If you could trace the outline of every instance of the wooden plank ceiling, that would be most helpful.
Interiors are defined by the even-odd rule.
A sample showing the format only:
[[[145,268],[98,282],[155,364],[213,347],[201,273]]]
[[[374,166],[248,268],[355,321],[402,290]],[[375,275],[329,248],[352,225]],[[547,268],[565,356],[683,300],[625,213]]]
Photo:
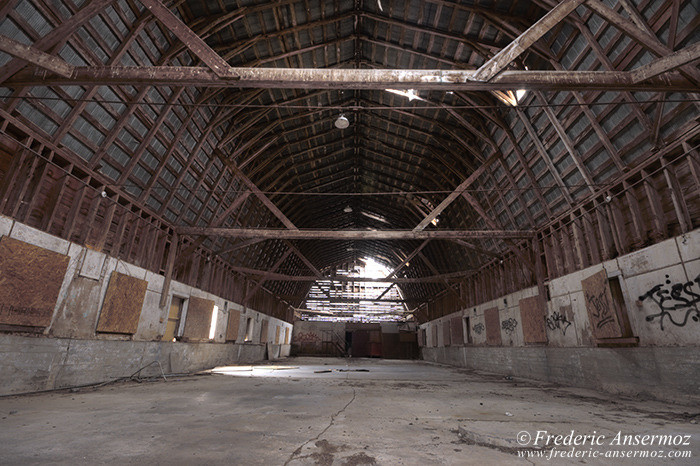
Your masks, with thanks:
[[[697,225],[697,183],[698,101],[699,15],[693,0],[448,1],[348,0],[339,1],[155,0],[10,0],[0,3],[0,131],[5,150],[51,162],[76,181],[48,183],[34,194],[48,198],[23,214],[26,221],[81,242],[91,239],[70,222],[83,215],[108,225],[106,234],[93,236],[100,248],[116,248],[117,254],[149,253],[144,241],[128,243],[131,221],[119,222],[123,211],[153,228],[153,244],[162,249],[146,261],[152,269],[205,287],[214,286],[205,262],[251,281],[240,297],[262,290],[298,307],[311,284],[295,277],[313,279],[369,256],[401,272],[395,278],[407,299],[425,302],[452,295],[456,307],[551,278]],[[93,201],[94,209],[69,208],[74,191]],[[659,194],[665,182],[677,192],[674,200]],[[179,244],[180,252],[167,261],[166,244]],[[6,179],[22,171],[18,163],[5,169]],[[102,206],[93,191],[107,197],[117,207]],[[350,123],[345,130],[333,125],[342,113]],[[402,230],[396,238],[384,239],[383,230]],[[660,211],[665,224],[645,224]],[[378,229],[366,240],[359,232]],[[307,229],[320,229],[312,239]]]

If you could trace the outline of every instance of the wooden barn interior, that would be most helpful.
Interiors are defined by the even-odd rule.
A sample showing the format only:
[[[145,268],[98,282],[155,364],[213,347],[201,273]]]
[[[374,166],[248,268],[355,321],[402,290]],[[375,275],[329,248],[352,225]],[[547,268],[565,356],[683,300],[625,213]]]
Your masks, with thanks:
[[[0,0],[0,464],[142,463],[209,464],[436,464],[549,463],[539,455],[560,453],[542,433],[594,435],[689,435],[689,443],[654,444],[658,455],[692,465],[700,453],[700,19],[698,0]],[[622,452],[641,447],[607,442],[579,451]]]

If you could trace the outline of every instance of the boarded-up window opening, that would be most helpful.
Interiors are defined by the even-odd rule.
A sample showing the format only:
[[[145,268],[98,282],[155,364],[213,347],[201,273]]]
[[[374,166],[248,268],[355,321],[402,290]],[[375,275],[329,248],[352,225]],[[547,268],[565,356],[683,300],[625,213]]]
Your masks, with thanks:
[[[252,340],[252,334],[254,326],[252,317],[251,319],[249,316],[246,320],[246,330],[245,337],[244,341],[247,342]]]
[[[178,339],[179,335],[180,320],[185,303],[185,299],[175,296],[172,297],[165,333],[162,338],[163,341],[175,341]]]
[[[473,338],[471,332],[470,317],[467,316],[463,318],[464,324],[464,334],[465,338],[464,339],[465,343],[470,345],[473,344]]]

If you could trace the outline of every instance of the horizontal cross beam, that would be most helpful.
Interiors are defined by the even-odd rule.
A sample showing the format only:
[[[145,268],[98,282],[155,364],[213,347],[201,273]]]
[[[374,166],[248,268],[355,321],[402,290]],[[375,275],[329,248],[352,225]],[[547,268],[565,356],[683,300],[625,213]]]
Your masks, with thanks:
[[[504,71],[487,82],[474,81],[475,70],[417,70],[395,69],[362,69],[256,68],[232,67],[226,73],[229,78],[222,78],[206,67],[172,67],[168,66],[138,67],[99,66],[91,67],[75,67],[69,78],[36,66],[30,66],[17,73],[6,81],[7,86],[17,87],[43,85],[147,85],[252,88],[325,89],[405,89],[455,91],[465,90],[478,91],[531,89],[552,90],[623,90],[696,91],[697,87],[677,73],[667,74],[650,78],[635,84],[633,75],[628,71]]]
[[[477,238],[506,238],[510,239],[527,238],[534,236],[535,232],[531,230],[424,230],[420,231],[410,230],[300,230],[274,229],[240,228],[194,227],[177,227],[177,232],[182,235],[201,235],[223,237],[252,238],[260,238],[284,240],[342,240],[346,241],[355,240],[407,240]]]
[[[291,275],[278,273],[273,273],[268,271],[238,266],[230,266],[231,270],[240,273],[250,275],[260,275],[265,276],[268,281],[310,282],[325,281],[331,281],[341,283],[394,283],[398,284],[411,283],[431,283],[444,282],[444,280],[460,280],[474,273],[469,271],[463,272],[455,272],[431,276],[411,278],[406,277],[378,278],[367,278],[340,276],[327,277]]]

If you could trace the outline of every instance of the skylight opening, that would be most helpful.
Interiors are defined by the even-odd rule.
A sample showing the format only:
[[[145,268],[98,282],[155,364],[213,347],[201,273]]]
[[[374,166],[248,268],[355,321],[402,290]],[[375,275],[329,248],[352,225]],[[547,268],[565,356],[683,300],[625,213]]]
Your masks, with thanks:
[[[415,90],[411,89],[405,90],[389,89],[385,89],[385,91],[408,98],[409,102],[415,100],[425,101],[426,100],[419,96]]]
[[[389,322],[406,321],[410,314],[400,288],[391,282],[375,281],[391,275],[393,270],[373,258],[363,258],[343,269],[336,269],[335,277],[344,277],[342,281],[330,278],[316,281],[312,286],[303,307],[298,310],[302,320],[348,322]]]
[[[515,107],[521,102],[522,102],[528,91],[524,89],[520,89],[515,91],[515,92],[510,90],[506,91],[491,91],[494,96],[507,105]]]

